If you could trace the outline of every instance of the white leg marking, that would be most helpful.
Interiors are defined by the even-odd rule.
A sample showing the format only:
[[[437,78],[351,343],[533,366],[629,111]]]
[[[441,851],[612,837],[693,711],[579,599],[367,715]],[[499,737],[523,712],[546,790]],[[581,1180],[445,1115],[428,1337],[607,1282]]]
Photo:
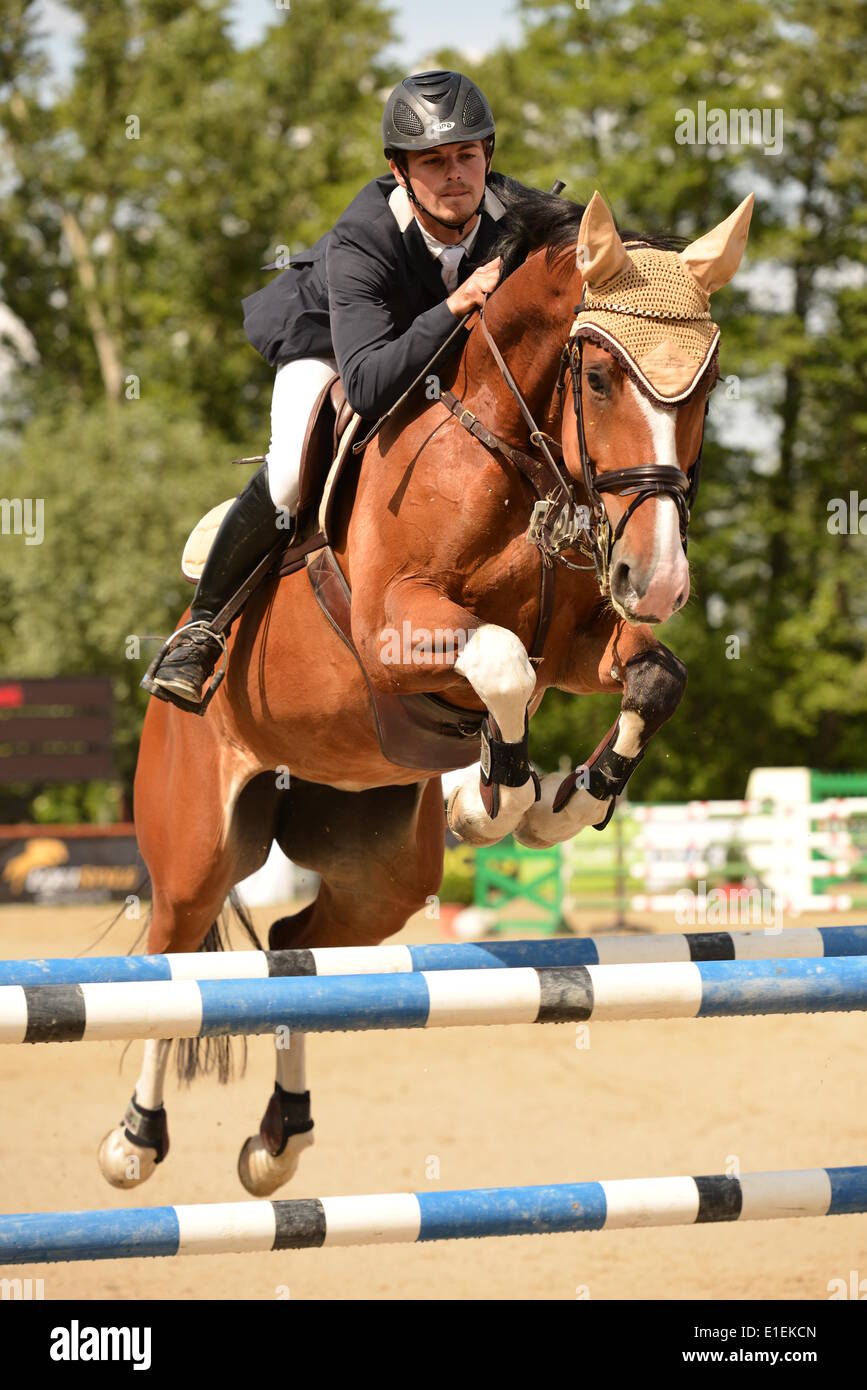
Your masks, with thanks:
[[[552,773],[541,778],[541,799],[531,806],[513,832],[515,838],[521,843],[531,848],[546,848],[571,838],[588,826],[600,823],[607,813],[609,802],[596,799],[584,788],[577,788],[564,809],[554,814],[552,801],[563,780],[562,773]]]
[[[600,823],[607,812],[611,799],[601,801],[595,798],[584,788],[577,788],[566,807],[555,814],[553,810],[553,799],[563,780],[562,775],[558,773],[541,778],[541,798],[528,811],[513,833],[520,843],[533,848],[545,848],[573,837],[588,826]],[[641,717],[635,711],[621,711],[612,750],[625,757],[636,757],[640,749],[642,736],[645,726]]]
[[[526,709],[536,684],[536,678],[525,649],[519,638],[509,630],[494,624],[484,624],[473,633],[453,667],[466,678],[495,719],[506,742],[516,742],[523,737]]]
[[[645,726],[644,721],[636,711],[621,711],[618,724],[618,728],[613,747],[613,751],[624,757],[636,757],[640,751],[641,739]]]
[[[454,668],[468,680],[497,723],[504,741],[517,742],[523,737],[527,708],[536,684],[536,678],[523,644],[513,632],[494,624],[484,624],[472,634]],[[449,799],[448,822],[453,832],[471,843],[492,843],[508,834],[533,802],[535,792],[531,777],[519,788],[500,787],[500,813],[492,823],[481,799],[477,774],[473,770]]]
[[[135,1089],[138,1103],[146,1108],[155,1109],[163,1104],[165,1078],[171,1046],[170,1040],[148,1040],[145,1045],[141,1071]]]
[[[293,1093],[303,1093],[306,1089],[306,1062],[305,1049],[306,1039],[304,1033],[292,1033],[289,1048],[276,1048],[276,1080],[283,1090]]]

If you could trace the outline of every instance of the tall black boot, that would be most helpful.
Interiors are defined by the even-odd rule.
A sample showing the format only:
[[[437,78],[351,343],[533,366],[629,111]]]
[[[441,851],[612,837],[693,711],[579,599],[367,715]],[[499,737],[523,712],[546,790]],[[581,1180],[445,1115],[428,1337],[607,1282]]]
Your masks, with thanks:
[[[234,502],[221,523],[207,557],[191,608],[190,624],[182,629],[155,668],[149,672],[142,683],[145,688],[183,709],[202,703],[204,686],[225,644],[211,629],[211,622],[281,537],[288,538],[285,520],[279,528],[277,523],[287,516],[275,507],[269,492],[266,465],[257,472]]]

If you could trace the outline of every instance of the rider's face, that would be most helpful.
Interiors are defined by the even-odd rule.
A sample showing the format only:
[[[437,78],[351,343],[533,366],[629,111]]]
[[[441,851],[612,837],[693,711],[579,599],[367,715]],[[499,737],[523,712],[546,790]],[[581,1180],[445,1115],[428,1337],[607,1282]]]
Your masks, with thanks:
[[[445,222],[459,227],[471,217],[483,196],[485,187],[486,161],[483,142],[478,141],[441,145],[430,150],[409,152],[407,157],[410,177],[414,191],[425,208]],[[404,183],[403,176],[394,161],[390,161],[390,167],[400,183]]]

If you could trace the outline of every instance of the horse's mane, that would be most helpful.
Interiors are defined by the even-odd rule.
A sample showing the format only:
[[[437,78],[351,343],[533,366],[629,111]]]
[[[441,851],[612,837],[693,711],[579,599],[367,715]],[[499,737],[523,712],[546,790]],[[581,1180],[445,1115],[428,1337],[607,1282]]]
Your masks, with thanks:
[[[546,261],[549,268],[557,257],[575,245],[585,206],[565,198],[523,184],[507,176],[500,175],[493,189],[507,210],[498,225],[498,234],[489,255],[490,259],[503,256],[503,277],[510,275],[534,250],[546,247]],[[618,229],[623,240],[639,241],[652,248],[664,250],[681,250],[686,243],[684,238],[666,234],[649,234]]]

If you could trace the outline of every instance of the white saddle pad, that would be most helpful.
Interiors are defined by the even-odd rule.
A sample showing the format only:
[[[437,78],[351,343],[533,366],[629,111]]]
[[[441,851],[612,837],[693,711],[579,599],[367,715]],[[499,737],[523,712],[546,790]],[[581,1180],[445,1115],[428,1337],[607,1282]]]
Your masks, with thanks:
[[[187,581],[197,584],[217,531],[225,515],[236,499],[230,498],[211,509],[202,517],[190,534],[184,548],[181,561],[182,572]]]

